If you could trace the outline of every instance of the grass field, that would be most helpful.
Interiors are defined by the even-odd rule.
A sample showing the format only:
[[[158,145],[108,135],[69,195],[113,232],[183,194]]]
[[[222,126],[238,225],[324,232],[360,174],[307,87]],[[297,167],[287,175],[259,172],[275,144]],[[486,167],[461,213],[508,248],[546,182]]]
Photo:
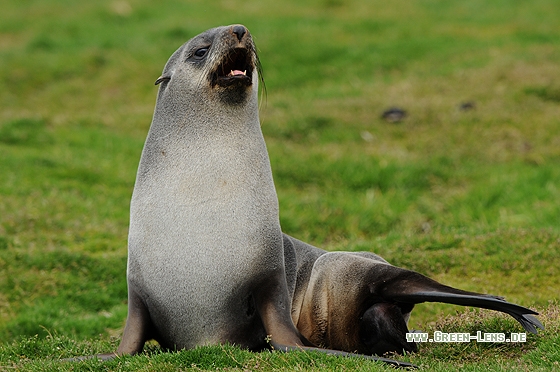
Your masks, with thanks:
[[[169,56],[185,41],[204,30],[221,24],[244,23],[251,31],[259,49],[266,85],[260,112],[279,197],[283,231],[328,250],[368,250],[380,254],[391,263],[423,273],[446,284],[468,290],[503,295],[510,301],[538,309],[547,329],[524,344],[423,344],[416,355],[401,357],[431,370],[560,370],[560,66],[560,3],[555,0],[516,1],[397,0],[217,1],[170,1],[155,3],[144,0],[79,2],[64,0],[4,0],[0,20],[0,370],[175,370],[179,369],[284,370],[384,370],[371,362],[302,354],[250,353],[227,346],[164,354],[153,344],[145,355],[108,362],[58,363],[60,358],[115,350],[126,318],[126,246],[129,204],[139,157],[151,119],[157,90],[153,85]],[[411,328],[447,331],[521,332],[514,321],[491,312],[438,304],[421,304],[413,313]],[[401,123],[387,123],[380,114],[391,106],[403,107],[408,113]],[[468,101],[472,109],[460,109]]]

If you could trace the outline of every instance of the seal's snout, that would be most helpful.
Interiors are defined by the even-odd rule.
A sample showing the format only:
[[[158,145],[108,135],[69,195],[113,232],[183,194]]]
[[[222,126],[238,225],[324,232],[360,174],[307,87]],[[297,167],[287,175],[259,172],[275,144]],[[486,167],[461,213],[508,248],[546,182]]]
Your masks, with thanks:
[[[229,50],[225,52],[219,64],[211,76],[212,86],[218,85],[223,87],[234,86],[250,86],[252,83],[252,77],[255,66],[255,57],[254,46],[249,33],[246,27],[242,25],[233,25],[225,32],[230,34],[225,38]]]
[[[254,90],[250,88],[255,84],[254,78],[258,77],[259,68],[258,59],[255,46],[249,31],[245,26],[238,24],[212,29],[215,33],[213,45],[210,49],[212,58],[209,58],[212,68],[208,76],[211,88],[220,96],[223,101],[229,104],[239,104],[245,102],[250,93],[257,91],[256,86]]]
[[[235,34],[240,43],[247,32],[247,30],[244,26],[240,25],[236,25],[232,27],[232,33]]]

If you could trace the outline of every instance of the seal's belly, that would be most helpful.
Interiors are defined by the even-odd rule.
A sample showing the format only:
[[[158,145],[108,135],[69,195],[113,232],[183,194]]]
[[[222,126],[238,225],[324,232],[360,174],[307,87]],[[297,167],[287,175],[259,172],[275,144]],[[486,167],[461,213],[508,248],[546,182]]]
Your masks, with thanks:
[[[136,203],[132,209],[139,216],[131,220],[129,240],[129,262],[128,275],[129,285],[142,289],[141,295],[150,310],[150,315],[160,334],[165,335],[164,343],[169,347],[190,348],[198,345],[234,342],[229,335],[234,334],[246,335],[244,346],[253,348],[266,337],[251,296],[261,282],[283,270],[282,240],[279,224],[275,217],[254,203],[249,209],[244,201],[241,209],[236,201],[224,202],[214,202],[210,200],[203,207],[177,203]]]
[[[129,286],[140,289],[139,293],[149,309],[150,316],[165,344],[170,347],[189,348],[199,345],[229,342],[236,342],[248,347],[255,347],[255,336],[261,343],[265,336],[252,297],[263,281],[284,277],[282,238],[278,215],[278,204],[267,157],[260,153],[265,149],[248,142],[239,143],[230,139],[219,141],[213,140],[211,146],[199,147],[196,153],[166,147],[164,151],[153,151],[156,147],[151,148],[152,157],[140,169],[131,204],[128,275]],[[238,341],[231,335],[244,335]]]

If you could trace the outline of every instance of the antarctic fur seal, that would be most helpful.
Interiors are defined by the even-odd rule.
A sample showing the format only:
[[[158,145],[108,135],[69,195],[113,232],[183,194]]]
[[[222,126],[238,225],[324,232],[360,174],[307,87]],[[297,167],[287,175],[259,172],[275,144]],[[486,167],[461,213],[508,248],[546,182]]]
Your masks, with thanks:
[[[160,84],[154,116],[142,153],[131,203],[127,275],[129,298],[129,315],[118,353],[135,353],[140,351],[145,340],[153,336],[163,347],[174,349],[192,348],[199,345],[229,342],[251,349],[263,348],[268,334],[276,343],[296,346],[304,344],[289,317],[289,298],[286,290],[281,231],[278,219],[278,206],[268,156],[260,128],[257,97],[258,63],[252,38],[245,26],[235,25],[211,29],[195,37],[181,47],[172,55],[156,83]]]
[[[291,299],[288,291],[284,259],[283,237],[279,221],[278,203],[268,155],[260,127],[258,108],[259,63],[251,35],[242,24],[210,29],[187,42],[171,56],[156,84],[160,85],[152,122],[142,153],[130,207],[127,274],[128,290],[128,315],[122,340],[115,354],[134,354],[140,352],[148,339],[155,339],[166,349],[187,349],[202,345],[231,343],[253,350],[271,347],[281,350],[315,350],[331,354],[350,355],[342,352],[315,348],[298,332],[291,319]],[[411,366],[393,360],[372,358],[401,366]]]
[[[505,301],[500,297],[460,290],[444,285],[416,272],[393,266],[378,255],[368,252],[328,252],[310,245],[284,234],[284,245],[286,260],[286,272],[292,275],[287,277],[292,299],[292,318],[299,331],[310,341],[322,347],[355,352],[368,355],[382,355],[388,352],[417,352],[417,345],[406,340],[407,323],[414,305],[423,302],[438,302],[496,310],[511,315],[529,332],[537,334],[537,328],[544,328],[538,319],[534,317],[535,311]]]

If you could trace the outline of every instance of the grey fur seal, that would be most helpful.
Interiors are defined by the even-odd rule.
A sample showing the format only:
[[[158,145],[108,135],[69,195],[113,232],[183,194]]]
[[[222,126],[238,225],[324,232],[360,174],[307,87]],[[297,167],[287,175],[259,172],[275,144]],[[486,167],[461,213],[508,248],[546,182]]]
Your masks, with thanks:
[[[130,207],[127,274],[128,290],[128,315],[122,340],[115,354],[135,354],[142,351],[145,341],[155,338],[166,349],[187,349],[203,345],[230,343],[253,350],[271,347],[281,350],[313,350],[345,356],[350,354],[332,350],[317,349],[298,332],[291,319],[291,299],[288,291],[284,258],[283,236],[280,228],[278,204],[268,155],[260,127],[258,104],[259,63],[251,34],[242,24],[210,29],[187,42],[171,56],[156,84],[160,84],[153,120],[142,153]],[[399,366],[411,365],[387,359],[370,357]]]
[[[537,328],[545,329],[534,315],[535,311],[507,302],[500,297],[461,290],[444,285],[416,272],[393,266],[378,255],[368,252],[328,252],[310,245],[284,234],[284,243],[287,277],[292,299],[292,319],[303,336],[315,344],[323,347],[360,353],[368,355],[382,355],[388,352],[417,352],[417,345],[406,340],[407,323],[414,305],[423,302],[437,302],[491,309],[509,314],[519,322],[527,332],[537,333]]]

